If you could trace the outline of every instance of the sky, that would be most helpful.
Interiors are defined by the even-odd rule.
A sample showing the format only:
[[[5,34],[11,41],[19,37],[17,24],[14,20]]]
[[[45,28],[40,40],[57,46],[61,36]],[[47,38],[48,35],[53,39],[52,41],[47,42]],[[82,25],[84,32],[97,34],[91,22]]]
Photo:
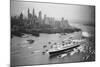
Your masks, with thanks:
[[[83,21],[90,22],[94,21],[95,11],[95,10],[94,6],[89,6],[79,5],[65,4],[60,4],[46,3],[34,2],[30,1],[32,2],[26,1],[11,1],[11,16],[20,15],[21,11],[24,15],[25,16],[27,16],[27,11],[29,7],[31,13],[34,7],[35,11],[35,13],[38,17],[38,12],[41,11],[42,13],[42,17],[43,17],[45,13],[48,17],[53,17],[58,20],[61,20],[62,17],[64,17],[64,19],[73,20]]]

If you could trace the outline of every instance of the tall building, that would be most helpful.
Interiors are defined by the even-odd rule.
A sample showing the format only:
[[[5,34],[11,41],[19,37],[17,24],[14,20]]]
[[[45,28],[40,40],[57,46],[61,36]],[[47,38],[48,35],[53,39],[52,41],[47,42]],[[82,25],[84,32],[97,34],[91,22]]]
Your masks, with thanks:
[[[61,22],[61,28],[69,28],[70,26],[68,22],[68,20],[64,20],[63,16]]]
[[[64,22],[65,28],[70,28],[70,23],[69,25],[68,20],[65,20]]]
[[[64,18],[62,17],[60,25],[61,28],[64,28],[65,24],[64,26]]]
[[[55,19],[52,17],[50,17],[49,20],[49,25],[54,26],[55,26]]]
[[[43,24],[42,17],[42,12],[40,11],[39,10],[38,19],[39,24]]]
[[[33,7],[33,18],[35,16],[35,12]]]
[[[44,15],[44,19],[45,21],[47,16],[45,15]]]
[[[27,24],[31,24],[29,25],[33,24],[32,18],[32,14],[30,12],[29,7],[27,13],[28,11],[28,21],[29,23]]]
[[[32,20],[33,23],[37,23],[37,16],[35,15],[35,11],[33,7],[32,19]]]
[[[61,22],[59,21],[55,21],[55,28],[60,28],[61,24]]]
[[[42,13],[43,12],[39,11],[39,15],[38,18],[40,22],[42,19]]]
[[[18,16],[19,20],[19,23],[17,24],[22,25],[23,23],[23,15],[21,11],[19,18]]]
[[[23,15],[21,11],[20,18],[19,16],[20,20],[23,20]]]
[[[52,26],[55,26],[55,19],[52,17],[46,17],[46,15],[44,15],[44,23]]]
[[[64,20],[63,16],[61,21],[63,22]]]
[[[27,13],[28,11],[28,18],[29,20],[29,16],[30,12],[29,7]]]
[[[28,20],[30,20],[32,16],[28,7]]]

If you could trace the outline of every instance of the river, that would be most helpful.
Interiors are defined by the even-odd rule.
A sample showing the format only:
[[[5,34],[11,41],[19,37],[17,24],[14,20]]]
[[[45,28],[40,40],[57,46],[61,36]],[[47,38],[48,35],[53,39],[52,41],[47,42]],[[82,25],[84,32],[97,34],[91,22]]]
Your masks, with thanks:
[[[67,63],[72,62],[80,62],[84,61],[83,57],[83,53],[74,53],[76,54],[66,56],[62,58],[54,57],[50,58],[50,55],[47,53],[43,54],[43,52],[49,49],[50,49],[51,44],[56,43],[60,43],[64,38],[68,38],[70,36],[74,34],[68,34],[64,36],[61,38],[59,38],[59,36],[63,36],[62,35],[58,33],[54,34],[45,34],[41,33],[39,37],[31,36],[33,35],[28,35],[28,37],[20,37],[14,36],[11,41],[11,64],[14,65],[29,65],[44,64],[58,63],[62,63],[67,62]],[[27,43],[27,40],[34,40],[34,43]],[[78,36],[80,37],[77,33],[77,31],[74,37],[77,38]],[[44,45],[48,46],[45,48],[43,48]],[[85,28],[87,27],[83,28],[87,30],[83,30],[85,31],[89,30]],[[50,45],[49,43],[50,41]]]

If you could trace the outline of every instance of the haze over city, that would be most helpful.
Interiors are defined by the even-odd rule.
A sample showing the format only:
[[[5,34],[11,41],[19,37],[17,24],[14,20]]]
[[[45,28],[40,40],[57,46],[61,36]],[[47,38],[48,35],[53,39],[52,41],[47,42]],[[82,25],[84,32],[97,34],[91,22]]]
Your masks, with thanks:
[[[53,4],[45,3],[41,3],[37,2],[39,3],[35,2],[27,2],[23,1],[25,2],[21,1],[11,1],[11,16],[20,15],[21,11],[26,18],[27,16],[27,11],[29,7],[31,14],[34,7],[35,11],[35,13],[38,17],[38,12],[41,11],[42,13],[42,17],[43,19],[45,13],[48,17],[53,17],[58,20],[62,20],[61,19],[63,16],[64,18],[69,20],[70,22],[71,20],[78,21],[76,20],[81,21],[90,22],[94,22],[94,12],[95,12],[93,7],[85,6],[73,5],[67,4],[69,5],[63,4]]]

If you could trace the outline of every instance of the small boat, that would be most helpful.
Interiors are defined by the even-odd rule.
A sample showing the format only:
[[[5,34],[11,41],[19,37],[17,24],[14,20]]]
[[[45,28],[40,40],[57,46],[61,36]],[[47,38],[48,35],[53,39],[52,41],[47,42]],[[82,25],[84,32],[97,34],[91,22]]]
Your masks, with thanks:
[[[27,38],[32,35],[30,34],[23,34],[22,38],[23,36],[23,38]]]
[[[58,58],[62,58],[68,55],[66,54],[62,54],[56,57]]]
[[[34,42],[34,40],[30,39],[31,40],[27,40],[29,44],[35,43]]]

